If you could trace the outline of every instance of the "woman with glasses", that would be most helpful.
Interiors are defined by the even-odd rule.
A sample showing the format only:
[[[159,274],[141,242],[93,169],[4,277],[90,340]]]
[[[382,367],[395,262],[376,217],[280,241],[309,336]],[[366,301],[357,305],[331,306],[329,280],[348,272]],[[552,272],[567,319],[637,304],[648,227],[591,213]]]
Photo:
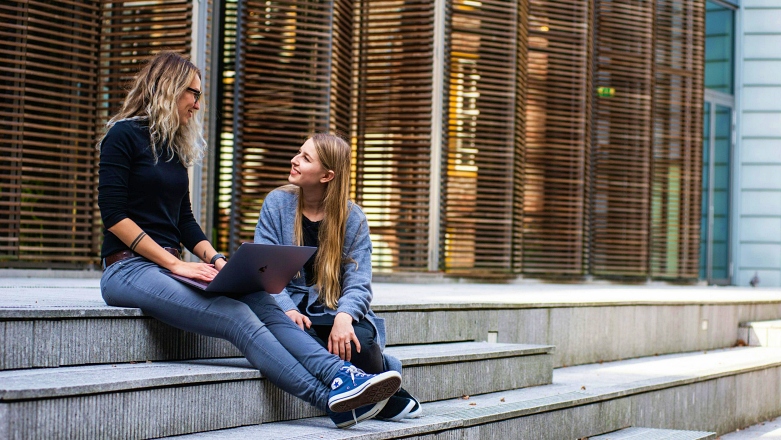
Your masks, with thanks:
[[[383,354],[385,343],[384,320],[376,316],[370,308],[372,297],[371,283],[372,273],[371,258],[372,246],[367,219],[360,207],[349,200],[351,148],[342,138],[331,134],[318,133],[307,139],[292,159],[288,180],[290,184],[277,189],[268,194],[263,203],[255,233],[255,243],[316,246],[318,250],[305,265],[299,275],[290,282],[285,290],[274,297],[292,321],[330,352],[368,372],[380,373],[390,370],[402,371],[398,359]],[[389,401],[377,417],[381,419],[397,421],[422,416],[422,410],[418,400],[401,388]]]
[[[367,374],[324,349],[298,328],[285,314],[268,293],[260,292],[240,297],[214,295],[197,290],[166,275],[165,271],[206,282],[210,281],[226,263],[225,257],[213,248],[198,225],[191,209],[187,167],[200,160],[205,149],[200,120],[194,114],[200,109],[201,73],[193,63],[173,52],[162,52],[150,60],[136,76],[120,111],[107,123],[107,131],[100,140],[99,205],[105,230],[101,254],[104,262],[101,290],[105,302],[112,306],[140,308],[144,313],[182,330],[225,339],[234,344],[263,375],[284,390],[327,412],[338,426],[346,427],[373,416],[384,407],[386,399],[400,388],[401,376],[396,372],[377,375]],[[179,258],[182,244],[201,262],[187,262]]]

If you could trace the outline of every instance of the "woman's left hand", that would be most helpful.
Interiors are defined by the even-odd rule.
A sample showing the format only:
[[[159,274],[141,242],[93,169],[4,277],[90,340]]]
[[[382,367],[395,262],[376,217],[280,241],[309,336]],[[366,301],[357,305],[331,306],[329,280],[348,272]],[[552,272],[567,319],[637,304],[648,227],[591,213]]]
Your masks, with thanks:
[[[344,312],[340,312],[335,317],[333,326],[328,341],[328,351],[344,360],[349,362],[351,359],[351,348],[350,341],[354,342],[358,353],[360,353],[361,349],[360,343],[356,335],[352,324],[353,320],[352,316]]]

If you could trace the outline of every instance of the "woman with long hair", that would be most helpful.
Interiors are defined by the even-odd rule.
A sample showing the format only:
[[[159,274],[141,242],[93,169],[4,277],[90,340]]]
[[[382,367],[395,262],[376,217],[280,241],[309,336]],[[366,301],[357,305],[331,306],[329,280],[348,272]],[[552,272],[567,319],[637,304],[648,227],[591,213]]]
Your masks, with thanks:
[[[372,275],[371,257],[372,247],[367,219],[360,207],[349,199],[351,167],[351,148],[344,139],[332,134],[318,133],[306,140],[291,161],[289,184],[270,192],[264,200],[255,233],[255,243],[316,246],[317,250],[301,271],[275,299],[292,321],[330,352],[368,372],[401,371],[401,362],[383,353],[385,342],[384,320],[376,316],[370,308],[372,297],[371,281]],[[420,416],[422,412],[419,401],[401,388],[389,401],[377,418],[393,420]]]
[[[200,122],[194,115],[200,109],[201,73],[193,63],[175,52],[161,52],[147,63],[135,78],[120,111],[107,123],[107,131],[100,140],[99,205],[105,230],[101,253],[104,269],[100,284],[102,296],[108,305],[139,308],[146,314],[182,330],[225,339],[233,343],[262,374],[282,389],[327,412],[339,427],[346,427],[377,414],[401,384],[399,373],[374,375],[365,373],[316,344],[290,320],[269,294],[260,292],[238,297],[214,295],[193,288],[166,275],[166,271],[203,281],[209,282],[226,263],[225,257],[213,248],[198,225],[191,209],[187,167],[202,158],[205,147]],[[189,262],[180,259],[182,245],[203,261]]]

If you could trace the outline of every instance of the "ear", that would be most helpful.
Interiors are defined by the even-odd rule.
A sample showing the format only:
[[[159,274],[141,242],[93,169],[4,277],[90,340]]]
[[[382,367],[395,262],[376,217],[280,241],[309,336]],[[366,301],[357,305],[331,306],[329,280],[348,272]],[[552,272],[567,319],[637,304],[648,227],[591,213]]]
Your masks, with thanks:
[[[332,170],[328,170],[321,178],[319,182],[324,184],[329,182],[334,179],[335,175],[334,171]]]

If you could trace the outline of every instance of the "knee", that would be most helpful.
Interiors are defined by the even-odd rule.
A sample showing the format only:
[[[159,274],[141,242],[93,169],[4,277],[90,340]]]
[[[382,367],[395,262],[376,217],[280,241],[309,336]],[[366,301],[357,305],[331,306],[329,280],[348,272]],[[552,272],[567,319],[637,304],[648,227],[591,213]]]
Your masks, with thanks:
[[[362,346],[369,348],[376,346],[376,333],[373,328],[369,324],[368,326],[359,324],[354,326],[354,331],[356,335]]]

